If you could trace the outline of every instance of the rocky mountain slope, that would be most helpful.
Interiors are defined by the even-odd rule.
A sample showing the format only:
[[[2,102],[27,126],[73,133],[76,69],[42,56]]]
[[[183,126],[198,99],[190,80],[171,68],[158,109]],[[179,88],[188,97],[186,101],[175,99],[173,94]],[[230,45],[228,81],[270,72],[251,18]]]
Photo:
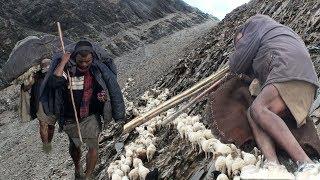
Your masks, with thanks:
[[[149,43],[180,30],[198,24],[202,23],[212,17],[196,9],[189,6],[181,0],[159,0],[155,1],[145,0],[107,0],[103,1],[99,0],[88,1],[84,0],[78,1],[63,1],[59,0],[47,1],[16,1],[10,0],[8,1],[0,0],[0,64],[6,61],[11,50],[17,41],[22,39],[29,35],[57,34],[57,28],[55,22],[61,22],[64,34],[68,38],[75,41],[82,37],[88,38],[101,43],[113,56],[118,56],[127,51],[135,49],[145,43]]]

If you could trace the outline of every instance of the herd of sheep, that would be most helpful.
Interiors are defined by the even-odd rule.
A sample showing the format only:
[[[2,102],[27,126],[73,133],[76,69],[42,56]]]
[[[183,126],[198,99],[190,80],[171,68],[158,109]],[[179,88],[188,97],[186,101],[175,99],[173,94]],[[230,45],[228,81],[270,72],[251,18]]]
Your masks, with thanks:
[[[258,149],[255,147],[253,153],[248,153],[240,150],[233,144],[225,144],[219,141],[204,124],[200,122],[201,116],[190,116],[183,113],[171,123],[177,130],[182,140],[190,144],[194,153],[205,153],[205,158],[212,158],[214,161],[214,170],[222,172],[216,179],[221,180],[238,179],[243,178],[248,179],[252,178],[269,179],[320,179],[320,163],[304,171],[293,174],[287,171],[284,166],[264,161],[263,157]],[[144,180],[149,172],[148,168],[143,165],[143,160],[151,161],[157,149],[155,143],[157,139],[154,134],[157,128],[161,128],[163,120],[171,116],[176,112],[177,109],[170,109],[166,112],[160,115],[155,117],[146,123],[140,126],[135,129],[139,134],[137,138],[132,142],[125,146],[125,151],[121,158],[111,163],[107,168],[109,179],[116,180]],[[154,89],[144,93],[140,99],[146,102],[145,106],[135,107],[133,103],[125,99],[127,110],[132,112],[136,116],[145,113],[168,99],[169,92],[168,88],[162,91]]]

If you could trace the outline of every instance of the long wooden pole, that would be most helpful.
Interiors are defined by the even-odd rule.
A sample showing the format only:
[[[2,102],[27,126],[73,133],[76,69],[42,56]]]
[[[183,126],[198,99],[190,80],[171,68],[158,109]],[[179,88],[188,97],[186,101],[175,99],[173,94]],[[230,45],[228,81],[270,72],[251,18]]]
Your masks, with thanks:
[[[184,106],[178,110],[178,111],[168,118],[163,121],[163,122],[161,123],[166,124],[175,119],[182,113],[187,109],[194,104],[200,99],[212,91],[219,86],[221,82],[224,79],[220,79],[220,80],[211,85],[209,88],[204,91],[194,98]]]
[[[80,126],[77,114],[76,106],[75,105],[73,93],[72,88],[72,81],[69,70],[67,70],[67,74],[69,82],[69,87],[71,99],[73,107],[75,119],[76,120],[77,128],[78,135],[81,143],[83,144],[82,134],[81,133]],[[63,53],[65,53],[65,49],[64,45],[62,32],[60,22],[57,22],[58,30],[61,43]]]
[[[167,110],[182,102],[188,98],[202,91],[208,87],[208,84],[210,84],[214,83],[218,81],[229,71],[229,67],[228,66],[219,70],[213,74],[206,78],[201,81],[187,90],[177,95],[163,103],[158,106],[152,110],[147,112],[144,114],[132,120],[126,124],[124,126],[124,132],[126,133],[131,131],[136,127],[148,121],[153,117],[154,117]]]

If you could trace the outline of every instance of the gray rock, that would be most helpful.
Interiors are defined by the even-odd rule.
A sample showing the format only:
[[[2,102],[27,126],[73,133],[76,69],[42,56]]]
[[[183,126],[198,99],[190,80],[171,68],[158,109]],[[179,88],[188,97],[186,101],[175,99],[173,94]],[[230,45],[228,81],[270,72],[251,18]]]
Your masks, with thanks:
[[[0,59],[4,60],[8,58],[10,53],[16,42],[30,35],[57,34],[57,29],[56,22],[61,22],[62,29],[66,38],[76,41],[83,37],[99,42],[105,46],[113,55],[118,56],[127,51],[135,49],[140,46],[145,42],[152,42],[160,38],[184,28],[199,24],[207,20],[213,18],[209,15],[201,12],[199,10],[189,6],[181,0],[159,0],[155,1],[145,0],[121,0],[101,1],[97,0],[85,1],[72,0],[68,1],[49,0],[43,1],[29,1],[23,0],[21,1],[8,1],[5,3],[1,3],[0,12],[0,48]]]

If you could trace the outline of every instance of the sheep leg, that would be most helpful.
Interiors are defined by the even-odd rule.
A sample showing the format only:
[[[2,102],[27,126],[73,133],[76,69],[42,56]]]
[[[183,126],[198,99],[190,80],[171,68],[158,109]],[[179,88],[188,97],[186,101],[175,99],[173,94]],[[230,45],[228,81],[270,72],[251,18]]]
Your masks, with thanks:
[[[216,152],[212,152],[213,156],[212,159],[216,159],[215,158],[217,154]]]
[[[229,178],[231,175],[231,169],[227,168],[227,174]]]
[[[202,152],[201,144],[198,143],[199,149],[199,154],[203,153]]]

